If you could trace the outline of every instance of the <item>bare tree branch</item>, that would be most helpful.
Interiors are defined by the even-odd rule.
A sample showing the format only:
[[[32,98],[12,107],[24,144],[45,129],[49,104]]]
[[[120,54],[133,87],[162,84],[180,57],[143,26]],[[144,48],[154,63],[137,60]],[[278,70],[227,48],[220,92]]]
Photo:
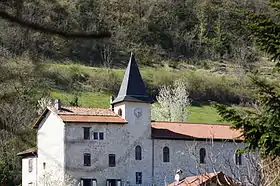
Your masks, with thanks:
[[[58,35],[65,38],[70,39],[100,39],[107,38],[111,37],[111,33],[109,32],[89,33],[71,33],[59,30],[54,29],[47,27],[21,19],[9,14],[8,13],[4,11],[0,11],[0,18],[4,19],[10,22],[15,23],[23,27],[31,29],[37,31],[45,33],[54,35]]]

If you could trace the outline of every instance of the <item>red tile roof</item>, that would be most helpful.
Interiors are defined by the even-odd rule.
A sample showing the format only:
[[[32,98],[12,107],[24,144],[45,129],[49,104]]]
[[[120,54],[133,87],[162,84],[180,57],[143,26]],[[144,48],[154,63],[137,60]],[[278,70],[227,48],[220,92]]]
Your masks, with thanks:
[[[59,110],[58,114],[63,121],[65,122],[90,123],[127,123],[127,121],[109,109],[98,108],[90,107],[63,107]]]
[[[206,139],[231,140],[235,139],[236,140],[243,140],[241,131],[235,130],[231,128],[231,125],[225,124],[214,124],[198,123],[176,122],[152,122],[152,138],[165,139]]]
[[[92,116],[118,116],[118,115],[114,113],[111,109],[98,108],[94,107],[80,107],[68,106],[70,107],[62,106],[58,113],[60,115],[75,115]]]
[[[208,183],[217,183],[212,185],[223,186],[237,186],[241,185],[238,183],[234,183],[233,179],[229,177],[222,172],[218,172],[220,173],[211,173],[203,174],[195,176],[187,177],[179,182],[179,183],[174,182],[168,185],[169,186],[198,186],[211,185]]]
[[[110,109],[99,108],[91,107],[67,107],[63,106],[57,113],[60,118],[66,123],[108,123],[123,124],[127,123],[127,121],[115,113]],[[37,128],[43,119],[46,115],[51,109],[52,108],[47,108],[41,115],[37,120],[33,126],[33,128]]]

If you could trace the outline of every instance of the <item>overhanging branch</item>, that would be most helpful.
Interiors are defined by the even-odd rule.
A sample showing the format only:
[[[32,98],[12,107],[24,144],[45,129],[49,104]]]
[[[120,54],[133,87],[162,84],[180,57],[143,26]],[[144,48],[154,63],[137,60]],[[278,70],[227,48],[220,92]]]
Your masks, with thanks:
[[[65,38],[70,39],[100,39],[107,38],[111,37],[111,33],[109,32],[89,33],[71,33],[59,30],[54,29],[40,25],[39,24],[30,22],[26,20],[23,20],[12,15],[11,15],[4,11],[0,11],[0,18],[7,20],[10,22],[15,23],[23,27],[31,29],[37,31],[53,35],[58,35]]]

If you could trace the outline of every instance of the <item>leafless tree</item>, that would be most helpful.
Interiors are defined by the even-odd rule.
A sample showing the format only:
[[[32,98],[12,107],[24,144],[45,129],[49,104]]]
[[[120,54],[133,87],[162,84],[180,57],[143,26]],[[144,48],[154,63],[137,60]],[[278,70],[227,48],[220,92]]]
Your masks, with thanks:
[[[195,162],[195,171],[190,169],[188,170],[190,174],[197,175],[204,174],[212,172],[217,173],[220,171],[225,171],[224,173],[228,176],[234,179],[237,183],[242,184],[246,183],[246,185],[255,186],[275,186],[279,184],[280,166],[280,158],[274,158],[276,159],[270,158],[262,159],[257,152],[248,152],[241,154],[242,160],[242,165],[236,164],[235,159],[237,152],[231,154],[225,153],[226,144],[229,143],[226,141],[221,143],[218,148],[215,144],[211,138],[205,142],[207,147],[206,159],[207,163],[202,165],[200,162],[200,157],[197,155],[201,147],[200,142],[195,141],[192,143],[186,143],[186,148],[190,158]],[[240,148],[245,148],[234,142],[237,151]]]

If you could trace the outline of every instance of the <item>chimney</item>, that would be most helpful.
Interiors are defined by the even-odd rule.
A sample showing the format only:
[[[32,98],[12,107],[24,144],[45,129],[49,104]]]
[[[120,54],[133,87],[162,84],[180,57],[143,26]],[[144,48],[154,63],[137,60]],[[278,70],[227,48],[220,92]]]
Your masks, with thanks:
[[[54,102],[54,107],[58,110],[62,109],[61,108],[61,103],[59,99],[56,99]]]
[[[113,112],[114,110],[114,105],[112,104],[114,100],[114,96],[112,94],[110,97],[110,108]]]

